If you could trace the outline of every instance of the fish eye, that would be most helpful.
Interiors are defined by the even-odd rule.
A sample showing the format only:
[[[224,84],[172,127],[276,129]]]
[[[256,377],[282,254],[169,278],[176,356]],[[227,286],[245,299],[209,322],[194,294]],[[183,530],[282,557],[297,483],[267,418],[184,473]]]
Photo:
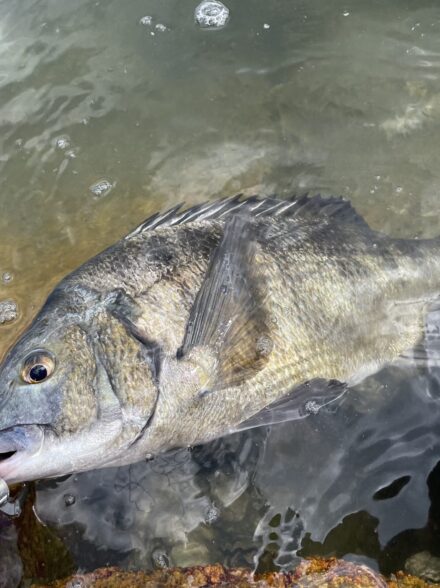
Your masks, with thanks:
[[[55,368],[55,362],[51,354],[46,351],[36,351],[26,357],[22,371],[22,379],[29,384],[35,384],[43,382],[51,376]]]

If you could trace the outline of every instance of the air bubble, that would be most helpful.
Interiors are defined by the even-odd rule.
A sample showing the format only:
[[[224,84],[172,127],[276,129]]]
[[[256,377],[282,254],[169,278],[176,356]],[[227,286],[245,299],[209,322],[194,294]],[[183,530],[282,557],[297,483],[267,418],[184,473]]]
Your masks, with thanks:
[[[12,273],[8,272],[4,272],[2,275],[2,279],[1,277],[3,283],[6,284],[10,283],[13,279],[13,277]]]
[[[102,178],[94,184],[89,187],[89,189],[96,198],[100,198],[105,196],[111,191],[115,184],[106,178]]]
[[[306,402],[305,407],[306,412],[310,414],[318,414],[320,410],[321,406],[318,402],[314,400],[309,400],[311,401]]]
[[[217,29],[225,26],[229,19],[229,9],[221,2],[217,0],[205,0],[197,6],[195,13],[195,20],[198,25],[203,28],[208,28]]]
[[[70,494],[65,494],[64,497],[64,502],[67,508],[75,504],[76,500],[76,498],[74,495]]]
[[[261,335],[258,339],[256,343],[256,350],[259,356],[265,357],[269,356],[273,349],[273,342],[271,338],[265,335]]]
[[[157,549],[153,551],[152,556],[153,563],[154,567],[161,569],[168,568],[170,564],[168,555],[164,552],[164,551]]]
[[[86,588],[86,582],[79,578],[73,578],[70,583],[66,584],[66,588]]]
[[[205,520],[206,524],[211,525],[217,521],[220,515],[220,509],[213,504],[208,508],[208,509],[205,516]]]
[[[64,135],[57,138],[55,143],[57,148],[61,150],[65,150],[65,149],[69,148],[71,143],[70,138],[68,135]]]

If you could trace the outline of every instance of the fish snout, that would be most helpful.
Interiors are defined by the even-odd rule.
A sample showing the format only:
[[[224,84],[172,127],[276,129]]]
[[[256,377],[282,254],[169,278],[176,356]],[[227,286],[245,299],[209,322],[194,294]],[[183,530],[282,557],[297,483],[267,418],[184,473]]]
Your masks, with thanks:
[[[7,482],[16,477],[24,458],[37,452],[40,448],[43,442],[44,434],[41,427],[33,425],[28,425],[0,430],[0,478]]]

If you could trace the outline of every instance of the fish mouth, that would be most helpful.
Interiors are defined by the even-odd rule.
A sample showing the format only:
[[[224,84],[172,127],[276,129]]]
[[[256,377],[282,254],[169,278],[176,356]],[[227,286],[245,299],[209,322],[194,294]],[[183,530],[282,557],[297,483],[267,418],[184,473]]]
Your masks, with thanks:
[[[23,476],[27,460],[37,453],[41,447],[44,437],[44,433],[41,427],[34,425],[15,427],[0,431],[0,478],[9,483],[20,482],[26,480]]]
[[[17,452],[15,451],[6,451],[8,452],[0,453],[0,462],[5,461],[11,457]]]
[[[9,429],[0,430],[0,479],[9,485],[44,478],[51,478],[105,466],[110,461],[123,455],[127,445],[127,440],[123,434],[122,423],[118,420],[111,422],[99,422],[85,431],[79,431],[70,435],[58,435],[50,426],[40,425],[22,425]]]

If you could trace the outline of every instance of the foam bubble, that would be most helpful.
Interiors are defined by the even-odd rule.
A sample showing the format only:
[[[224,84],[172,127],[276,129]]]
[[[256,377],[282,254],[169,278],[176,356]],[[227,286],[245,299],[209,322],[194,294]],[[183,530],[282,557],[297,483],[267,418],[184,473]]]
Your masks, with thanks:
[[[217,0],[203,0],[197,7],[195,11],[195,20],[197,24],[203,28],[211,28],[215,29],[224,27],[229,19],[229,9],[221,2]]]
[[[13,321],[17,318],[18,314],[18,309],[17,304],[12,300],[8,299],[0,302],[0,324],[8,323]]]
[[[96,198],[100,198],[107,195],[111,190],[114,186],[114,183],[107,179],[106,178],[102,178],[88,188]]]
[[[70,147],[71,141],[70,143],[70,138],[68,135],[64,135],[57,138],[55,143],[57,148],[61,150],[64,150]]]

